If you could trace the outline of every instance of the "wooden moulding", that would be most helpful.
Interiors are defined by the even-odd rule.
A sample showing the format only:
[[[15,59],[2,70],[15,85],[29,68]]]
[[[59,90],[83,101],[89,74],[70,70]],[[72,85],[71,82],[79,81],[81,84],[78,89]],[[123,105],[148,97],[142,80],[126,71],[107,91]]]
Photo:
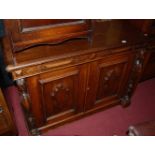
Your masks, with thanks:
[[[66,67],[70,67],[70,66],[82,64],[96,60],[102,59],[105,56],[107,56],[111,54],[112,53],[116,54],[120,53],[120,55],[122,51],[127,51],[131,48],[130,47],[126,47],[124,48],[120,48],[112,50],[99,50],[96,52],[86,53],[80,54],[76,56],[76,54],[75,52],[73,57],[69,56],[68,58],[62,57],[59,61],[59,58],[56,58],[58,59],[52,61],[51,59],[43,61],[31,63],[28,64],[28,63],[21,65],[22,64],[14,66],[12,65],[8,65],[6,69],[7,71],[12,73],[14,80],[15,80],[32,76],[42,73],[58,69],[59,68]]]

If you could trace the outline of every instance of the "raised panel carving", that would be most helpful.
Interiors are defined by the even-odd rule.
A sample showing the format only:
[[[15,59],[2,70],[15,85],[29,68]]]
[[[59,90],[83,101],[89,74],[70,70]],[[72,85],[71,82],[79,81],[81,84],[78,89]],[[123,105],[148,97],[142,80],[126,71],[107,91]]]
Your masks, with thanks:
[[[122,72],[124,67],[124,63],[120,63],[120,64],[113,65],[106,67],[104,67],[100,66],[100,73],[98,87],[97,95],[96,100],[99,100],[104,98],[107,97],[115,95],[118,95],[119,86],[120,86],[121,79],[123,72]]]
[[[84,111],[85,94],[86,76],[86,71],[87,65],[79,65],[79,66],[62,69],[45,73],[31,77],[27,79],[27,86],[31,101],[31,106],[30,111],[34,117],[37,128],[41,131],[49,125],[50,127],[55,126],[55,124],[60,124],[65,121],[73,118],[80,114]]]
[[[129,75],[130,70],[132,65],[132,55],[128,56],[124,54],[119,55],[119,53],[117,56],[113,57],[109,57],[102,59],[98,61],[95,61],[90,65],[89,74],[90,72],[87,89],[86,106],[86,110],[92,109],[93,108],[97,108],[104,107],[108,105],[119,103],[123,94],[124,88],[127,83]]]
[[[45,79],[40,80],[41,91],[42,95],[42,101],[44,104],[44,106],[46,118],[47,119],[52,116],[59,114],[60,117],[60,113],[63,113],[69,110],[70,112],[71,108],[73,111],[76,111],[77,102],[78,90],[78,71],[73,71],[75,72],[68,73],[64,75],[61,76],[63,77],[57,77],[57,76],[53,78]]]

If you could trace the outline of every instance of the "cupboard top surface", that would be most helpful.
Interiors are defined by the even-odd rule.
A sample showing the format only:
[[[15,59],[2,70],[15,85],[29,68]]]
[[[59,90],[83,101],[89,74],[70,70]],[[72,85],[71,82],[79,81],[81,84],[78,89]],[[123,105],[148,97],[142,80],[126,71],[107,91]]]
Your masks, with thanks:
[[[18,53],[15,53],[14,56],[16,60],[17,65],[21,65],[37,61],[41,61],[46,59],[50,59],[50,60],[64,56],[70,56],[73,54],[75,55],[81,53],[91,52],[99,50],[103,50],[112,48],[121,47],[126,47],[132,45],[139,44],[145,42],[146,38],[138,29],[136,29],[130,25],[127,21],[128,20],[110,20],[112,21],[100,22],[96,22],[93,26],[93,32],[92,37],[90,42],[86,39],[74,39],[66,41],[60,44],[54,45],[41,45],[36,47],[30,48]]]

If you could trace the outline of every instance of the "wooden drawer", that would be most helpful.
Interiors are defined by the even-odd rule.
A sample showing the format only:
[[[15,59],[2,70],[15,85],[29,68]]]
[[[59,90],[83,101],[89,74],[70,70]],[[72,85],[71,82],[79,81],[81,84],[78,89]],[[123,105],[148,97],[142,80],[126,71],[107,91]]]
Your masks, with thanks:
[[[64,55],[59,58],[52,58],[52,61],[50,58],[42,61],[34,62],[29,63],[31,64],[23,65],[16,65],[16,67],[13,65],[11,65],[7,66],[7,70],[10,72],[11,71],[15,80],[32,76],[47,72],[55,70],[73,66],[77,65],[91,62],[96,60],[103,59],[104,57],[109,55],[109,53],[115,53],[115,52],[119,54],[120,53],[123,51],[128,51],[132,49],[129,47],[124,47],[119,49],[105,50],[94,50],[94,52],[87,53],[83,52],[77,55],[73,54],[66,58],[66,56]],[[113,54],[116,55],[118,54]]]

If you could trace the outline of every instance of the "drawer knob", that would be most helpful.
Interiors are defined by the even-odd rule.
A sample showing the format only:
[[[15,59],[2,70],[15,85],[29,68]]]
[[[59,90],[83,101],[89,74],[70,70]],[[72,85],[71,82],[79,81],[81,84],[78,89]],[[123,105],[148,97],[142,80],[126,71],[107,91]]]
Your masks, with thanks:
[[[4,112],[3,111],[3,109],[0,105],[0,113]]]

